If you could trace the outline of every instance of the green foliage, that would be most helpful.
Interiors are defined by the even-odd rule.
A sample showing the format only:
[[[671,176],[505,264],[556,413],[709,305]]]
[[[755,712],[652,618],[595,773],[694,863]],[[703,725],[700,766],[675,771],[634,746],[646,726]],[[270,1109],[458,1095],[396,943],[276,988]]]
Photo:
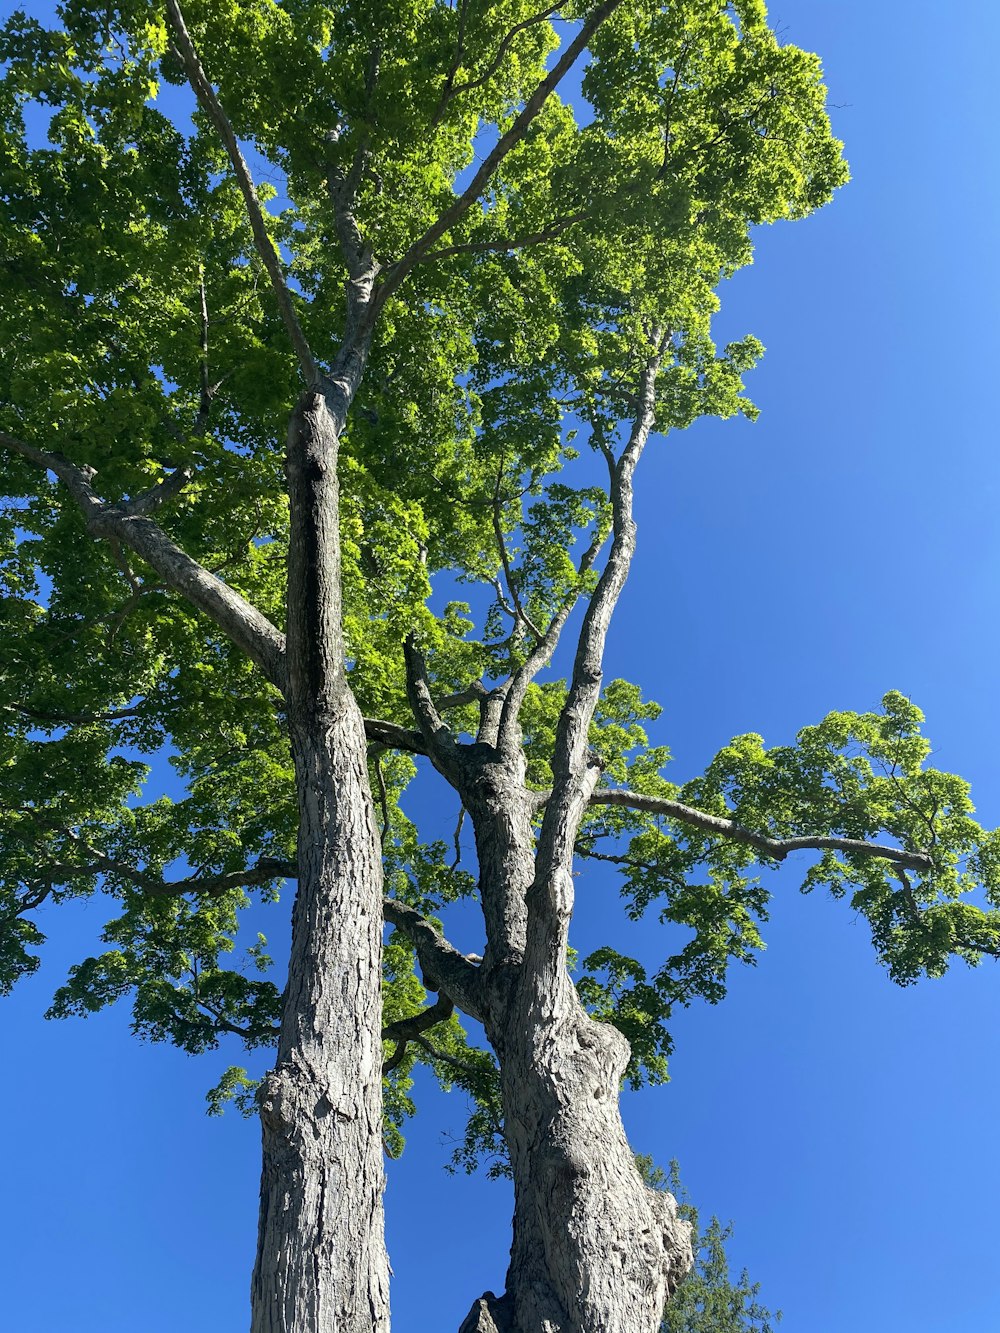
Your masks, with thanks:
[[[997,832],[984,830],[973,818],[967,783],[926,765],[931,746],[921,732],[922,713],[900,693],[889,692],[879,713],[831,713],[820,724],[800,730],[795,745],[767,748],[759,735],[740,736],[719,752],[702,776],[678,788],[649,766],[646,748],[630,764],[624,755],[604,774],[641,794],[668,798],[771,838],[826,837],[874,841],[929,855],[927,870],[905,870],[888,859],[849,850],[825,849],[802,874],[803,893],[823,884],[869,922],[875,949],[893,979],[901,985],[944,973],[954,957],[975,966],[986,955],[1000,955],[1000,868]],[[750,868],[769,858],[752,846],[669,817],[618,806],[594,806],[581,830],[581,855],[609,860],[619,868],[627,914],[636,920],[653,907],[680,945],[651,977],[640,962],[606,946],[585,957],[578,989],[594,1015],[617,1024],[633,1048],[628,1075],[633,1084],[664,1079],[671,1043],[667,1024],[673,1007],[699,998],[714,1003],[724,997],[730,962],[753,963],[765,946],[762,936],[770,894]],[[626,839],[627,849],[601,852],[606,842],[616,849]]]
[[[649,1157],[638,1155],[636,1160],[640,1173],[652,1188],[672,1191],[678,1201],[678,1214],[691,1224],[694,1265],[667,1305],[660,1328],[661,1333],[773,1333],[782,1316],[780,1311],[772,1313],[759,1302],[760,1284],[751,1282],[745,1269],[734,1282],[725,1248],[732,1235],[732,1224],[722,1225],[715,1216],[702,1232],[697,1209],[691,1203],[680,1182],[677,1162],[671,1162],[668,1173],[657,1167]]]
[[[637,371],[653,327],[665,332],[655,411],[661,436],[706,416],[756,416],[741,384],[764,349],[751,335],[717,349],[711,331],[720,280],[751,261],[755,226],[809,214],[846,179],[816,58],[776,39],[758,0],[622,5],[590,41],[579,107],[552,96],[484,191],[385,303],[341,449],[345,630],[351,685],[364,712],[409,727],[400,644],[414,630],[438,695],[504,679],[524,662],[550,618],[592,593],[611,519],[605,466],[629,431]],[[282,626],[288,527],[281,445],[299,377],[225,152],[190,96],[156,8],[66,0],[52,29],[18,11],[0,28],[0,346],[0,429],[90,467],[105,501],[133,498],[182,466],[193,476],[156,518],[183,548]],[[0,759],[0,989],[36,967],[41,904],[100,893],[107,909],[103,954],[79,962],[55,997],[53,1015],[84,1014],[129,996],[137,1033],[199,1052],[232,1035],[251,1048],[272,1041],[279,991],[257,927],[294,849],[297,816],[285,721],[277,694],[213,626],[170,593],[138,557],[88,536],[79,508],[50,474],[4,452],[0,530],[0,700],[6,724]],[[561,32],[523,0],[488,5],[376,0],[191,0],[186,15],[199,51],[250,159],[303,329],[325,365],[345,330],[344,267],[327,181],[354,183],[356,224],[386,274],[441,215],[542,77]],[[915,708],[890,694],[881,713],[833,714],[785,747],[737,737],[698,779],[677,787],[662,775],[669,754],[647,736],[658,711],[630,682],[607,683],[589,739],[604,785],[680,801],[758,835],[880,838],[931,857],[926,874],[829,847],[804,872],[804,888],[825,885],[869,919],[877,954],[900,983],[999,951],[1000,840],[975,824],[965,784],[930,767]],[[584,959],[578,986],[589,1007],[629,1036],[632,1082],[666,1077],[673,1007],[722,997],[731,961],[752,962],[762,949],[769,893],[752,872],[760,850],[679,820],[616,806],[594,806],[580,831],[580,858],[610,860],[621,870],[626,913],[658,912],[670,952],[658,966],[606,944]],[[436,827],[419,827],[406,800],[417,766],[404,754],[372,751],[370,772],[383,831],[387,891],[436,919],[478,889]],[[399,1152],[419,1061],[472,1098],[474,1110],[457,1164],[494,1153],[498,1120],[495,1068],[452,1018],[404,1052],[387,1077],[387,1147]],[[564,684],[542,676],[529,689],[521,717],[529,785],[545,789]],[[390,936],[384,980],[387,1023],[412,1016],[428,1002],[408,945]],[[145,789],[149,761],[168,754],[183,792],[173,801]],[[210,1095],[213,1109],[251,1089],[234,1066]],[[474,705],[449,714],[457,733],[475,728]]]

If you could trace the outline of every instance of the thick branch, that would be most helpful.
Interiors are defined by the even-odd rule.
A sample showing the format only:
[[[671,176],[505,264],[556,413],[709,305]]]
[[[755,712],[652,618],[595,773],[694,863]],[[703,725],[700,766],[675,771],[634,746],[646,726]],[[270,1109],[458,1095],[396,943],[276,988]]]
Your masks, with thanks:
[[[613,14],[623,0],[602,0],[584,21],[574,40],[569,44],[549,73],[541,81],[510,126],[484,160],[465,190],[424,234],[409,249],[393,268],[380,292],[381,301],[399,286],[409,273],[450,229],[463,218],[478,200],[497,169],[507,156],[521,141],[551,94],[578,59],[601,24]]]
[[[143,558],[161,577],[165,584],[210,618],[260,667],[269,681],[284,690],[284,637],[261,612],[181,549],[146,515],[103,502],[92,488],[94,469],[75,465],[60,454],[43,451],[0,431],[0,444],[56,477],[64,484],[83,512],[90,534],[128,547]]]
[[[500,727],[501,740],[508,743],[512,740],[522,704],[529,685],[551,660],[563,630],[580,594],[580,582],[592,567],[607,536],[598,531],[582,557],[577,572],[578,582],[568,594],[550,622],[545,632],[528,657],[511,679],[504,699]]]
[[[808,835],[779,839],[756,833],[727,818],[712,815],[674,800],[649,796],[623,789],[596,790],[590,797],[590,804],[622,806],[661,815],[709,834],[753,847],[766,859],[780,862],[793,852],[801,850],[831,850],[850,855],[885,859],[903,868],[921,871],[933,870],[934,860],[928,852],[916,852],[863,840],[827,835]]]
[[[425,743],[426,750],[437,768],[448,777],[455,778],[458,760],[458,750],[451,731],[443,721],[433,701],[427,678],[425,662],[411,634],[404,643],[404,653],[407,683],[407,696]]]
[[[401,932],[414,947],[428,989],[442,990],[454,1004],[470,1017],[482,1021],[482,1015],[478,966],[454,947],[419,912],[396,899],[386,898],[382,901],[385,920]]]
[[[272,284],[281,317],[298,359],[307,387],[313,388],[319,385],[320,377],[313,355],[298,320],[287,284],[281,261],[268,233],[262,209],[250,171],[241,151],[233,128],[204,70],[187,28],[178,0],[167,0],[167,11],[176,35],[177,51],[196,97],[215,127],[230,159],[240,190],[243,195],[256,248]]]
[[[480,704],[489,693],[480,680],[471,683],[467,689],[442,697],[436,701],[436,708],[439,713],[458,707],[464,706],[475,702]]]
[[[382,1040],[408,1041],[450,1018],[455,1009],[453,1003],[447,995],[443,995],[432,1005],[416,1014],[389,1024],[382,1029]]]
[[[427,745],[419,732],[407,729],[390,722],[365,718],[364,722],[365,732],[367,739],[386,748],[400,750],[409,753],[424,755],[428,754]]]
[[[607,561],[586,611],[580,633],[568,695],[560,715],[553,758],[553,792],[545,811],[539,838],[539,885],[551,880],[556,873],[568,876],[577,827],[598,773],[588,761],[588,735],[601,687],[604,649],[611,617],[626,581],[635,547],[635,525],[632,514],[634,470],[654,424],[655,386],[662,353],[662,333],[654,331],[653,346],[639,380],[637,409],[627,444],[612,471],[612,542]],[[563,918],[571,909],[571,899],[559,911]],[[564,930],[568,917],[559,926]]]
[[[121,504],[119,508],[130,516],[144,516],[154,512],[179,494],[191,479],[194,474],[190,468],[182,467],[176,469],[162,481],[130,500]]]

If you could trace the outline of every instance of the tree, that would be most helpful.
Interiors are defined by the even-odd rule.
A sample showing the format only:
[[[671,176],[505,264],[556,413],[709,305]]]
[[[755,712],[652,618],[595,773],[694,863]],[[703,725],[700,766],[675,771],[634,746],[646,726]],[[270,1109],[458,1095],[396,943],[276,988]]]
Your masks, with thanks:
[[[678,1212],[691,1226],[693,1265],[667,1306],[660,1327],[660,1333],[774,1333],[772,1322],[779,1323],[782,1314],[769,1312],[758,1300],[760,1285],[752,1282],[744,1269],[736,1283],[732,1280],[725,1242],[732,1236],[732,1225],[724,1226],[713,1216],[704,1232],[700,1230],[698,1210],[689,1201],[681,1186],[676,1162],[671,1162],[669,1175],[646,1157],[638,1156],[637,1161],[641,1174],[650,1186],[661,1191],[672,1190],[678,1201]]]
[[[7,984],[34,966],[38,905],[99,890],[116,902],[104,954],[76,966],[52,1013],[88,1012],[130,994],[138,1032],[198,1052],[228,1033],[277,1049],[277,1066],[258,1092],[265,1151],[253,1329],[386,1328],[389,1292],[381,1226],[382,1141],[396,1148],[416,1059],[477,1096],[464,1153],[500,1148],[515,1182],[514,1244],[505,1297],[478,1300],[466,1328],[651,1329],[691,1258],[686,1223],[635,1171],[616,1106],[620,1080],[663,1077],[673,1006],[723,994],[728,961],[752,957],[768,896],[750,873],[802,849],[822,852],[805,881],[851,897],[897,981],[997,952],[997,915],[964,896],[978,884],[997,894],[996,840],[973,823],[965,784],[929,767],[917,709],[894,693],[881,713],[835,714],[777,751],[742,736],[680,791],[660,775],[666,753],[647,747],[642,723],[656,712],[631,684],[602,681],[603,644],[633,551],[632,478],[646,442],[706,415],[753,414],[740,383],[761,349],[751,337],[717,352],[709,334],[718,280],[749,260],[752,225],[809,213],[845,179],[815,58],[776,42],[759,3],[562,7],[260,3],[181,7],[64,5],[58,31],[16,14],[2,35],[5,235],[1,440],[7,450],[3,957]],[[688,934],[655,976],[608,948],[591,953],[575,986],[567,969],[575,857],[616,860],[632,913],[653,907]],[[432,767],[456,793],[476,835],[476,881],[408,821],[399,802],[410,779]],[[269,897],[284,877],[297,879],[288,985],[279,992],[261,940],[242,969],[225,966],[251,888]],[[139,801],[143,754],[169,745],[189,788],[184,801]],[[483,907],[483,956],[460,954],[440,929],[448,904],[472,894]],[[555,91],[578,60],[587,62],[580,120]],[[483,1025],[488,1049],[469,1047],[458,1013]],[[576,649],[560,681],[559,637],[573,625]],[[457,580],[470,602],[443,601]]]

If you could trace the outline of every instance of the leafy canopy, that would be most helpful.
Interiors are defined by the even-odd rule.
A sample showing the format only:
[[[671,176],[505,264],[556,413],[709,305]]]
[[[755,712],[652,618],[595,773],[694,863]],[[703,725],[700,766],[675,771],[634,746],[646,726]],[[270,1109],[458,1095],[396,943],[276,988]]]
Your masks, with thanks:
[[[620,6],[591,39],[578,98],[551,96],[489,181],[481,198],[419,254],[421,239],[462,193],[586,12],[575,3],[539,12],[523,2],[197,0],[186,13],[200,56],[252,165],[299,320],[320,357],[331,359],[345,332],[345,267],[335,200],[349,195],[358,232],[386,275],[409,266],[384,306],[341,449],[345,623],[350,683],[365,714],[410,727],[400,644],[415,631],[440,695],[507,678],[559,610],[589,593],[611,519],[602,452],[620,447],[651,328],[665,334],[655,416],[662,436],[707,416],[756,415],[741,382],[763,350],[752,335],[718,350],[710,333],[719,282],[752,260],[752,227],[810,213],[847,177],[826,117],[819,60],[775,38],[760,0],[681,0]],[[88,467],[104,501],[133,499],[181,468],[191,475],[156,518],[178,544],[282,626],[287,525],[282,444],[299,377],[227,155],[189,91],[160,7],[66,0],[52,29],[20,10],[0,30],[0,202],[5,249],[0,271],[0,431]],[[254,903],[274,901],[295,841],[296,801],[278,693],[222,634],[116,543],[90,540],[81,511],[52,473],[4,452],[0,690],[6,727],[0,769],[0,985],[37,967],[37,907],[101,893],[111,910],[100,955],[81,961],[55,996],[53,1015],[83,1014],[130,996],[138,1034],[200,1052],[235,1034],[250,1048],[273,1041],[279,994]],[[928,871],[898,877],[888,861],[827,850],[805,880],[849,895],[900,982],[997,949],[996,914],[969,903],[973,883],[998,893],[997,843],[976,827],[963,783],[929,768],[915,708],[891,694],[881,714],[834,714],[784,748],[738,737],[697,780],[678,789],[661,776],[667,751],[649,746],[644,726],[657,712],[630,683],[607,684],[591,736],[605,786],[676,800],[765,836],[885,834],[928,857]],[[665,1077],[672,1006],[723,995],[727,965],[759,950],[768,894],[749,873],[760,849],[660,813],[596,805],[581,830],[579,853],[620,863],[629,914],[657,908],[676,947],[656,975],[608,946],[585,959],[578,984],[592,1012],[619,1025],[633,1044],[632,1080]],[[387,892],[437,919],[478,888],[434,828],[419,829],[404,804],[417,761],[374,746],[371,778],[382,820]],[[398,1151],[416,1059],[479,1098],[460,1161],[496,1146],[492,1057],[470,1049],[454,1015],[422,1043],[387,1047],[387,1143]],[[564,685],[546,678],[530,687],[522,718],[529,783],[544,789]],[[385,955],[386,1024],[411,1016],[426,1002],[409,943],[393,933]],[[168,756],[179,795],[146,790],[151,762]],[[212,1096],[246,1094],[247,1076],[231,1069]],[[455,731],[474,730],[474,704],[455,708]]]

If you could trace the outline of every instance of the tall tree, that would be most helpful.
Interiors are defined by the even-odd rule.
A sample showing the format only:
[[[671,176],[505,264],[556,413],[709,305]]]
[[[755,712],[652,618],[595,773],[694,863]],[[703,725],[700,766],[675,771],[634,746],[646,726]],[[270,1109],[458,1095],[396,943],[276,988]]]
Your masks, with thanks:
[[[636,1171],[618,1113],[620,1080],[663,1077],[673,1005],[722,995],[728,961],[752,956],[768,897],[751,872],[801,849],[820,852],[806,884],[826,884],[870,918],[876,949],[900,982],[1000,949],[998,914],[967,899],[976,884],[1000,893],[996,839],[976,826],[962,780],[929,768],[917,709],[894,693],[879,714],[834,714],[780,750],[741,736],[682,790],[669,783],[641,725],[656,712],[630,683],[602,681],[605,638],[634,553],[633,485],[645,445],[706,415],[754,414],[740,383],[761,350],[751,337],[716,351],[709,331],[719,280],[750,260],[752,226],[811,212],[846,178],[815,57],[776,41],[759,0],[549,6],[364,0],[102,5],[66,0],[54,31],[18,12],[0,36],[4,238],[0,439],[5,451],[2,878],[4,983],[34,968],[38,906],[99,891],[115,904],[104,953],[74,967],[51,1012],[84,1013],[131,995],[137,1032],[199,1052],[229,1033],[278,1053],[257,1094],[264,1142],[253,1330],[387,1329],[388,1271],[382,1236],[383,1145],[397,1146],[417,1059],[478,1098],[463,1152],[500,1149],[515,1182],[514,1238],[505,1296],[477,1299],[464,1329],[651,1331],[692,1257],[687,1223]],[[622,868],[628,906],[688,929],[656,975],[608,947],[591,954],[574,984],[569,945],[576,857],[611,859]],[[278,987],[261,941],[243,969],[226,966],[251,889],[270,897],[283,878],[297,879],[288,984]],[[475,878],[405,817],[399,798],[430,767],[453,789],[476,837]],[[466,895],[482,906],[482,955],[455,950],[440,925],[449,904]],[[143,754],[168,748],[187,788],[183,800],[142,799]],[[558,92],[578,62],[585,72],[576,111]],[[460,1015],[480,1023],[489,1048],[469,1047]]]

